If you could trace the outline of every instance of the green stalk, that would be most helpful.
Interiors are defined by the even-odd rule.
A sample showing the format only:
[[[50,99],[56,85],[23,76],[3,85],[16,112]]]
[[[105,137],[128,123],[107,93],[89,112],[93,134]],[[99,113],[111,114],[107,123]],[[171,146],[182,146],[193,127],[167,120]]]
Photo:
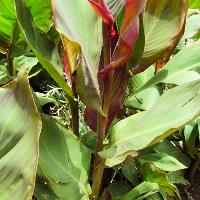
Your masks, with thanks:
[[[105,162],[97,153],[103,150],[103,142],[105,137],[106,131],[107,122],[108,118],[103,116],[100,114],[98,114],[97,119],[97,142],[95,159],[93,173],[92,196],[91,194],[90,199],[91,200],[97,200],[99,196],[99,192],[101,187],[102,179],[105,166]],[[110,98],[112,86],[113,78],[113,72],[111,72],[105,77],[104,86],[103,100],[102,107],[104,112],[108,117],[109,106],[110,102]],[[103,46],[104,62],[104,66],[106,66],[110,64],[111,58],[111,51],[110,38],[109,29],[107,25],[103,24]]]

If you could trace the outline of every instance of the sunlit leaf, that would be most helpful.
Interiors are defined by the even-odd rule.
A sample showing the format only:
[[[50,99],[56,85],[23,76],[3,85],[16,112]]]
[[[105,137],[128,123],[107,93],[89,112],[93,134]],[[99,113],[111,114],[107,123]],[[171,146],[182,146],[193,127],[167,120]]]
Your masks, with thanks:
[[[109,159],[118,156],[129,153],[142,149],[155,143],[175,132],[178,128],[182,127],[198,116],[200,113],[200,109],[199,105],[200,99],[200,79],[174,88],[169,90],[161,96],[159,100],[155,103],[153,107],[147,111],[134,115],[115,124],[111,130],[109,136],[110,142],[103,151],[99,153],[102,157]]]
[[[144,199],[149,196],[159,191],[159,185],[157,183],[153,183],[144,181],[145,182],[143,182],[137,186],[128,193],[122,197],[117,200],[129,200],[136,199],[141,198],[139,199]]]
[[[121,67],[121,68],[115,70],[114,74],[113,75],[113,81],[110,99],[109,105],[108,116],[107,127],[109,127],[109,126],[113,120],[123,109],[123,105],[125,93],[127,85],[127,71],[125,67]],[[84,115],[84,117],[85,121],[90,128],[94,131],[98,130],[97,129],[97,113],[93,110],[86,108]]]
[[[139,65],[149,66],[161,58],[166,58],[170,55],[180,39],[184,31],[184,27],[187,10],[187,0],[162,0],[164,1],[156,0],[148,0],[145,10],[143,21],[144,25],[145,37],[145,46],[143,55]]]
[[[148,162],[152,163],[157,167],[162,170],[167,171],[175,171],[187,168],[188,167],[184,165],[176,159],[176,158],[165,153],[157,152],[158,153],[153,153],[145,155],[141,157],[141,162],[143,163]]]
[[[106,0],[106,2],[114,18],[116,18],[119,14],[120,12],[123,8],[126,2],[126,0],[116,0],[118,1],[114,0]]]
[[[189,0],[189,7],[195,9],[200,8],[200,1],[198,0]]]
[[[136,94],[131,95],[127,98],[125,102],[124,101],[125,106],[141,110],[147,110],[151,108],[159,98],[160,96],[160,92],[158,87],[151,87],[144,90]]]
[[[125,14],[120,31],[120,35],[114,51],[112,56],[112,60],[110,64],[104,68],[101,72],[103,74],[113,69],[121,66],[124,64],[131,58],[134,47],[135,44],[138,38],[139,28],[139,15],[143,10],[146,4],[146,0],[128,0],[127,2],[126,0],[125,10]]]
[[[158,83],[173,83],[177,84],[183,82],[184,79],[181,79],[182,75],[187,72],[187,71],[200,66],[200,56],[198,52],[200,51],[200,43],[198,42],[195,43],[189,46],[184,47],[181,51],[177,54],[166,64],[162,70],[161,70],[153,77],[146,83],[144,85],[142,88],[143,89],[150,87]],[[185,75],[187,78],[186,80],[190,80],[191,77],[188,77],[187,76],[187,74],[186,75]],[[190,70],[189,73],[190,75]]]
[[[22,30],[25,37],[27,41],[31,47],[36,56],[45,69],[47,70],[50,75],[66,93],[69,97],[73,97],[73,94],[70,87],[68,85],[65,80],[62,76],[62,65],[61,65],[57,50],[52,48],[52,43],[47,37],[47,35],[39,30],[34,24],[32,20],[32,17],[30,12],[27,8],[24,3],[24,0],[15,0],[17,18]]]
[[[0,28],[1,26],[0,33],[0,39],[1,37],[6,40],[10,43],[15,43],[17,42],[12,40],[16,40],[16,38],[13,38],[13,35],[17,26],[17,22],[14,5],[14,0],[1,0],[0,9]],[[36,0],[38,1],[32,0],[25,0],[26,5],[30,8],[31,13],[33,17],[33,20],[37,27],[42,30],[46,32],[48,31],[51,25],[51,13],[50,0]],[[19,37],[21,37],[19,32],[17,37],[18,37],[18,41],[20,39]]]
[[[76,83],[78,92],[82,101],[88,106],[100,112],[102,111],[101,106],[101,102],[98,82],[97,77],[98,70],[100,57],[102,46],[102,20],[96,15],[91,6],[87,0],[73,0],[75,1],[67,0],[61,0],[59,1],[53,0],[52,3],[56,28],[56,29],[71,41],[74,41],[80,45],[82,52],[82,57],[77,58],[80,65],[78,69]],[[74,55],[78,55],[77,51]]]
[[[33,193],[35,182],[35,178],[38,160],[39,141],[38,143],[41,127],[41,121],[34,102],[32,94],[31,89],[28,82],[27,73],[23,70],[19,72],[18,77],[12,82],[4,88],[0,88],[0,107],[1,111],[0,120],[0,189],[0,199],[3,200],[14,199],[12,198],[23,200],[31,199]]]

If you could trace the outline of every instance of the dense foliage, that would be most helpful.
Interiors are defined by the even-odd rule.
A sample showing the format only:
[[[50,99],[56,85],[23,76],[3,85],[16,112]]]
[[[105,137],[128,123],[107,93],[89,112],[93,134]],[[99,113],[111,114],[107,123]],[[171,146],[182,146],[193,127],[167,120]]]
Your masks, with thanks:
[[[200,43],[200,0],[72,0],[1,0],[0,7],[0,164],[0,200],[32,200],[124,200],[143,199],[152,200],[181,199],[180,189],[185,190],[192,181],[196,172],[200,167]]]

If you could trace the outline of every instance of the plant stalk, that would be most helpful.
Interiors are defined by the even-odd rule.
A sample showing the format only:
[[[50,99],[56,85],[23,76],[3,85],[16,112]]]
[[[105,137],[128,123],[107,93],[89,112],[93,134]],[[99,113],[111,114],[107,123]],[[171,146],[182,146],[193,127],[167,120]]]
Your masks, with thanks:
[[[103,150],[103,142],[105,137],[107,126],[108,116],[110,101],[111,92],[112,88],[113,76],[113,72],[111,71],[106,76],[104,82],[104,88],[103,95],[102,108],[107,117],[105,117],[100,114],[98,114],[97,119],[97,142],[95,159],[93,173],[92,196],[91,194],[90,199],[91,200],[96,200],[98,199],[102,181],[103,174],[105,166],[105,162],[97,153]],[[103,24],[103,46],[104,62],[104,66],[106,66],[110,64],[111,58],[111,40],[110,36],[109,27],[105,24]]]
[[[7,54],[7,71],[10,76],[13,76],[14,74],[13,58],[10,53],[9,51]]]
[[[72,99],[68,102],[70,103],[70,108],[72,116],[72,124],[73,132],[78,138],[79,136],[79,104],[77,90],[76,92],[75,76],[72,75],[72,89],[75,99]]]

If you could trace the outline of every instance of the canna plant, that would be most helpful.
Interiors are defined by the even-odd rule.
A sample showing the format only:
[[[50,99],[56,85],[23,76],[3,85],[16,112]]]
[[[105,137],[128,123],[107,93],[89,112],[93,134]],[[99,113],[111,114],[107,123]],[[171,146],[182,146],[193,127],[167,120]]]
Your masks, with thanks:
[[[2,0],[0,7],[0,70],[0,107],[1,111],[0,120],[0,200],[6,200],[10,199],[23,200],[29,199],[98,200],[167,199],[168,195],[180,198],[175,179],[180,179],[180,183],[187,184],[186,180],[182,177],[181,171],[189,166],[190,158],[181,152],[181,146],[170,140],[170,136],[178,134],[194,120],[198,127],[200,111],[200,77],[199,73],[200,59],[199,51],[200,45],[199,41],[179,49],[178,44],[184,33],[187,16],[188,8],[198,8],[198,1],[176,0],[95,0],[44,0]],[[54,85],[60,92],[49,96],[46,94],[55,93],[44,84],[45,91],[40,88],[40,94],[37,87],[40,76],[43,82],[50,81],[51,89]],[[44,108],[50,103],[58,107],[57,114],[46,112]],[[59,115],[60,109],[64,113]],[[186,145],[191,144],[186,141]]]

